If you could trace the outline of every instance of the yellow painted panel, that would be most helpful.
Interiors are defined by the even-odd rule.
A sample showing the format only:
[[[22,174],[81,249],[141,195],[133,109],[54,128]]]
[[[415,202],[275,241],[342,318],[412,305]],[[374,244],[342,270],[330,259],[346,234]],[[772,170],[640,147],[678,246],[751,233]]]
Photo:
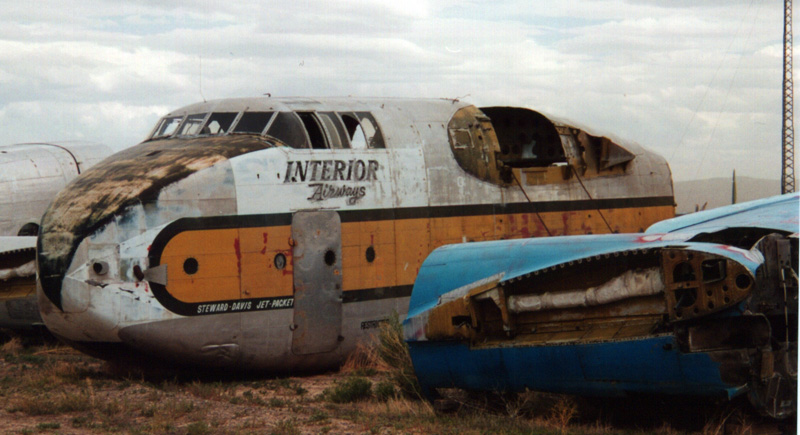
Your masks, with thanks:
[[[171,239],[165,248],[162,256],[178,255],[182,255],[194,253],[235,253],[234,243],[238,233],[238,229],[218,229],[216,230],[207,230],[189,231],[181,232]]]
[[[356,246],[360,245],[360,237],[361,227],[359,222],[349,222],[341,224],[341,241],[343,247]]]
[[[239,298],[239,277],[209,277],[211,278],[179,279],[174,282],[170,278],[170,284],[166,287],[172,295],[178,299],[186,303],[217,301],[222,300],[234,300]]]
[[[364,252],[359,245],[354,246],[342,246],[342,282],[343,290],[359,289],[362,288],[360,278],[361,269],[366,262]]]
[[[430,244],[430,229],[428,219],[410,219],[406,220],[397,221],[395,226],[397,274],[398,285],[406,285],[413,284],[415,278],[423,261],[431,251]]]
[[[267,251],[263,254],[259,253],[242,254],[242,298],[290,296],[293,292],[293,276],[290,251]],[[277,269],[274,264],[274,257],[280,253],[285,256],[287,264],[283,269]]]

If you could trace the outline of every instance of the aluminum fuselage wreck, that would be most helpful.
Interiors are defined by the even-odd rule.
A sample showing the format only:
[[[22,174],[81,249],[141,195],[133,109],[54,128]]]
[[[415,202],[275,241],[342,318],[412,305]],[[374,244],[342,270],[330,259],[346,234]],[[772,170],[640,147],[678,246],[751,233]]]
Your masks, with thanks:
[[[552,235],[639,231],[674,214],[670,171],[664,159],[633,144],[620,144],[523,108],[497,107],[480,109],[456,100],[254,98],[221,100],[187,106],[163,117],[147,141],[110,157],[74,181],[55,200],[43,218],[38,241],[41,315],[51,332],[85,351],[107,358],[125,355],[152,355],[189,365],[280,371],[318,369],[336,365],[394,311],[405,316],[411,288],[423,259],[436,247],[449,243]]]
[[[449,245],[433,251],[422,266],[414,286],[404,330],[420,385],[431,395],[436,388],[454,387],[490,391],[522,391],[526,389],[591,396],[623,396],[639,394],[689,395],[731,399],[745,393],[760,412],[779,419],[795,413],[797,344],[798,193],[777,197],[688,215],[655,224],[644,234],[575,236]]]
[[[40,219],[50,202],[61,189],[83,171],[112,153],[106,145],[76,142],[64,143],[27,143],[0,147],[0,328],[27,329],[42,325],[36,300],[35,263],[35,237],[38,233]]]

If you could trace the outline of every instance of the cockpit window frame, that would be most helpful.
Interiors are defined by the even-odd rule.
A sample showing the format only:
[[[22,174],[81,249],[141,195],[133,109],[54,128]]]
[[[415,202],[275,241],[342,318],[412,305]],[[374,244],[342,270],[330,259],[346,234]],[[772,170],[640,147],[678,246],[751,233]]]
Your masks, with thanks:
[[[186,117],[186,114],[182,114],[184,115],[165,116],[161,118],[149,138],[150,139],[156,139],[169,137],[175,134],[181,127]],[[168,121],[176,119],[179,120],[175,128],[168,133],[163,133]],[[160,135],[159,132],[163,132]]]
[[[188,114],[182,122],[178,129],[174,133],[175,137],[183,137],[181,138],[200,136],[203,128],[204,127],[212,112],[206,112],[204,113],[196,113]],[[184,129],[188,128],[192,128],[192,125],[196,125],[198,126],[196,131],[192,133],[185,133]],[[192,121],[196,119],[200,121],[196,123]]]

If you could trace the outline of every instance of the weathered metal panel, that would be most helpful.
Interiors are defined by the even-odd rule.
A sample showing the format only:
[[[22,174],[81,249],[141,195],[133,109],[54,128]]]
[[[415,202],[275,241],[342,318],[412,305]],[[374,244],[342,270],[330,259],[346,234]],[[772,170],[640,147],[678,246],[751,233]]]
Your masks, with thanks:
[[[293,214],[292,224],[294,283],[294,310],[292,350],[296,354],[312,354],[332,351],[336,348],[340,340],[342,320],[342,272],[341,257],[342,253],[341,224],[338,213],[331,211],[304,211]]]

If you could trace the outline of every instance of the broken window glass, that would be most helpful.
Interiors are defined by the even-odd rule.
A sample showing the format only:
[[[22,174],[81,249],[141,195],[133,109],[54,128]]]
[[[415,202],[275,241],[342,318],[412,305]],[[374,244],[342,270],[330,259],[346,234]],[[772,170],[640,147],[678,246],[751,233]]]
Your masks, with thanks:
[[[315,149],[324,149],[328,148],[323,131],[319,122],[312,112],[298,112],[299,115],[305,127],[310,139],[312,148]]]
[[[199,134],[202,125],[207,115],[205,112],[201,114],[195,114],[189,115],[181,126],[177,136],[193,136]]]
[[[155,132],[152,136],[152,138],[158,138],[162,137],[171,136],[176,130],[180,124],[183,119],[183,116],[177,116],[173,117],[167,117],[162,119],[157,127]]]
[[[261,134],[267,126],[274,112],[244,112],[239,121],[232,131],[235,133],[242,133]]]
[[[351,148],[356,149],[366,149],[366,138],[356,115],[351,113],[339,113],[346,129],[349,140],[350,138]]]
[[[299,118],[294,112],[279,112],[278,111],[266,134],[275,138],[293,148],[309,148],[307,135]]]
[[[346,133],[341,122],[334,112],[321,112],[316,114],[322,122],[328,135],[329,143],[332,149],[337,149],[348,148],[349,145],[346,139]]]
[[[358,112],[356,114],[360,120],[361,126],[365,135],[367,144],[369,148],[376,149],[385,147],[382,135],[374,118],[369,112]]]
[[[208,135],[222,135],[228,132],[233,122],[238,114],[234,112],[235,113],[212,113],[201,132],[201,134]]]

